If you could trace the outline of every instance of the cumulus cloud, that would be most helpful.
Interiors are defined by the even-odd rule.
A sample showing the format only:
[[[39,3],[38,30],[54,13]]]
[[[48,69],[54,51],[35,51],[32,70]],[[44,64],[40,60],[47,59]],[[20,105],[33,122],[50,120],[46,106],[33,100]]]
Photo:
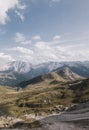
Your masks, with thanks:
[[[17,47],[10,49],[13,51],[21,52],[20,53],[28,55],[32,55],[33,53],[33,51],[29,49],[22,47]]]
[[[20,10],[22,10],[26,8],[26,6],[21,4],[20,1],[21,0],[0,0],[0,24],[6,24],[6,22],[10,20],[10,17],[8,15],[8,11],[12,9],[16,9],[16,8]],[[23,17],[21,15],[18,16]]]
[[[31,44],[33,42],[31,40],[27,40],[24,35],[24,34],[17,32],[15,35],[15,39],[14,37],[15,41],[16,42],[23,45]]]
[[[4,54],[6,53],[0,53],[0,58],[11,60],[12,60],[12,57],[9,55]]]
[[[41,40],[41,37],[38,35],[34,36],[33,35],[32,40]]]
[[[15,53],[13,54],[18,54],[18,57],[14,56],[19,60],[24,60],[29,61],[34,64],[38,64],[43,62],[54,61],[58,62],[63,61],[81,61],[88,60],[89,54],[89,49],[88,49],[89,47],[84,44],[70,44],[62,43],[61,45],[61,40],[62,40],[60,35],[56,35],[49,41],[43,41],[41,37],[40,39],[42,40],[36,40],[32,41],[35,43],[27,45],[26,47],[20,46],[9,49]],[[23,34],[18,37],[21,37],[17,39],[17,42],[23,43],[21,42],[26,41],[24,42],[28,41],[24,35]]]
[[[41,37],[38,35],[36,35],[29,39],[26,38],[25,35],[19,32],[18,31],[15,35],[14,40],[15,38],[15,42],[16,42],[23,45],[28,45],[32,44],[32,41],[36,42],[37,41],[41,41]]]
[[[15,47],[8,50],[10,51],[14,51],[12,52],[18,53],[18,57],[15,56],[15,60],[31,61],[29,62],[33,63],[35,59],[34,58],[35,54],[33,50],[23,47]]]
[[[55,35],[53,38],[53,40],[60,40],[61,38],[61,36],[59,35]]]
[[[38,34],[37,36],[33,36],[31,39],[35,38],[34,39],[34,44],[29,44],[31,45],[27,47],[29,48],[21,47],[22,46],[16,47],[11,49],[11,51],[17,52],[19,53],[18,58],[18,59],[23,60],[27,60],[31,62],[32,63],[38,64],[39,63],[50,61],[59,61],[59,59],[61,60],[62,58],[62,61],[64,57],[65,57],[63,53],[66,51],[61,47],[55,46],[55,44],[54,40],[60,40],[59,39],[58,35],[57,37],[56,35],[55,39],[53,37],[51,41],[46,42],[41,40],[41,37],[38,37]],[[26,37],[22,34],[19,34],[19,38],[16,39],[17,42],[22,43],[22,41],[26,41]]]
[[[23,43],[21,42],[25,41],[25,36],[21,33],[17,32],[15,36],[15,41],[19,43]]]
[[[0,62],[1,60],[0,65],[6,63],[7,62],[14,61],[14,57],[13,59],[12,56],[8,54],[6,54],[2,52],[0,54]]]

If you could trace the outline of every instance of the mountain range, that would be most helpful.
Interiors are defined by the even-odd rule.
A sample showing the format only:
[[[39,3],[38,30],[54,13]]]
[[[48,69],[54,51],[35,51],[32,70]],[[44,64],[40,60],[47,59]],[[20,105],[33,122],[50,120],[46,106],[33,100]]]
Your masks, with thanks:
[[[42,75],[48,74],[48,73],[60,70],[60,71],[64,69],[65,68],[69,68],[67,69],[66,69],[66,73],[71,77],[72,72],[69,72],[69,70],[77,74],[75,75],[79,75],[83,77],[87,77],[88,79],[89,75],[89,63],[88,61],[84,62],[52,62],[44,63],[36,65],[34,65],[28,62],[20,61],[16,61],[8,63],[7,64],[1,67],[0,68],[0,85],[13,86],[15,86],[20,83],[24,81],[27,81],[34,78],[39,76]],[[79,76],[75,76],[77,77]]]
[[[79,75],[79,72],[81,72],[84,74],[83,72],[88,72],[88,61],[87,64],[86,64],[82,62],[65,62],[59,63],[55,62],[51,62],[38,65],[33,65],[29,63],[25,62],[20,62],[15,61],[17,62],[13,62],[6,64],[0,72],[0,83],[5,85],[0,85],[0,116],[3,117],[4,123],[5,125],[5,120],[6,116],[8,120],[9,118],[8,116],[16,118],[18,117],[23,120],[24,123],[31,122],[35,120],[36,120],[37,115],[41,115],[43,117],[47,116],[51,114],[60,114],[60,112],[65,112],[69,111],[70,112],[79,108],[80,106],[84,107],[86,106],[80,105],[82,103],[89,104],[89,79],[84,77],[83,75]],[[11,125],[10,121],[8,121],[9,126],[15,128],[13,127],[18,128],[18,126],[15,126],[17,127]],[[81,71],[80,71],[76,73],[74,68],[76,68],[77,71],[79,67]],[[89,111],[88,107],[84,108],[86,109],[80,111]],[[86,67],[86,71],[84,71],[85,69]],[[23,127],[21,124],[19,125]],[[83,68],[80,67],[83,66]],[[4,86],[7,85],[9,86]],[[77,113],[79,112],[78,110]]]
[[[61,67],[55,71],[42,75],[36,77],[27,81],[24,81],[17,85],[18,87],[22,87],[23,88],[27,86],[28,85],[33,85],[38,83],[42,83],[47,85],[50,86],[47,84],[55,84],[63,82],[66,83],[71,83],[72,81],[72,83],[76,81],[80,81],[85,79],[85,77],[83,77],[73,72],[67,67]]]

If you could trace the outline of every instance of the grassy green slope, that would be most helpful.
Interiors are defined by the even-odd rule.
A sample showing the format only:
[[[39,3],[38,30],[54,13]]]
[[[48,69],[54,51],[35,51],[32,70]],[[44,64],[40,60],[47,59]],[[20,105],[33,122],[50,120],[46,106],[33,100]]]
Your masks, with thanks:
[[[54,72],[53,73],[45,75],[41,77],[39,75],[39,77],[32,80],[27,83],[27,82],[23,85],[25,85],[25,88],[19,91],[16,91],[16,90],[9,87],[0,87],[0,115],[9,115],[17,117],[22,117],[22,119],[24,115],[29,114],[35,113],[35,114],[39,113],[40,114],[51,114],[52,112],[56,112],[61,111],[65,109],[65,107],[68,107],[75,103],[84,102],[88,100],[89,100],[89,80],[73,81],[69,81],[65,79],[58,74]],[[61,107],[57,107],[59,108],[56,107],[59,106]],[[61,106],[59,105],[63,105]],[[60,108],[60,111],[59,109]]]

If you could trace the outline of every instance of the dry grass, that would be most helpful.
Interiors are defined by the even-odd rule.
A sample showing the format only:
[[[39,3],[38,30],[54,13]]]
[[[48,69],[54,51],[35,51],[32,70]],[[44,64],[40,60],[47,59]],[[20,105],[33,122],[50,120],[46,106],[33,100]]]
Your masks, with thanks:
[[[83,83],[77,84],[75,85],[77,86],[72,86],[70,87],[68,82],[63,82],[54,80],[50,79],[52,80],[47,80],[34,84],[28,85],[25,89],[18,91],[15,90],[8,87],[0,87],[0,115],[10,115],[18,117],[22,117],[26,114],[37,113],[43,114],[41,113],[50,114],[55,108],[55,106],[59,105],[63,105],[64,109],[67,106],[69,106],[74,103],[77,103],[82,101],[89,100],[89,85],[85,86],[87,84]],[[82,84],[82,90],[81,88],[81,84]],[[76,90],[75,88],[76,87]]]

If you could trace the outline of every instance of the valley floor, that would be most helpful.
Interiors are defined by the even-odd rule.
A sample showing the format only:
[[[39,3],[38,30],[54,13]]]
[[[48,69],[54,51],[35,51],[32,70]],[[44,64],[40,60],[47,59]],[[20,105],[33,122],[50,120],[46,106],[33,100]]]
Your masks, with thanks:
[[[54,79],[46,79],[46,80],[39,82],[35,84],[30,84],[25,88],[18,91],[17,90],[16,88],[5,87],[1,86],[0,89],[0,129],[3,130],[11,130],[9,129],[18,130],[89,130],[89,79],[81,81],[73,82],[69,82],[53,80]],[[51,115],[54,113],[56,115]]]
[[[18,130],[89,130],[89,109],[87,108],[82,109],[84,108],[80,109],[82,110],[77,110],[69,112],[66,112],[60,115],[54,115],[41,119],[42,120],[37,120],[31,123],[28,123],[24,122],[21,120],[14,119],[14,121],[16,121],[12,126],[7,129],[3,128],[0,129],[3,130],[11,130],[9,129]]]

